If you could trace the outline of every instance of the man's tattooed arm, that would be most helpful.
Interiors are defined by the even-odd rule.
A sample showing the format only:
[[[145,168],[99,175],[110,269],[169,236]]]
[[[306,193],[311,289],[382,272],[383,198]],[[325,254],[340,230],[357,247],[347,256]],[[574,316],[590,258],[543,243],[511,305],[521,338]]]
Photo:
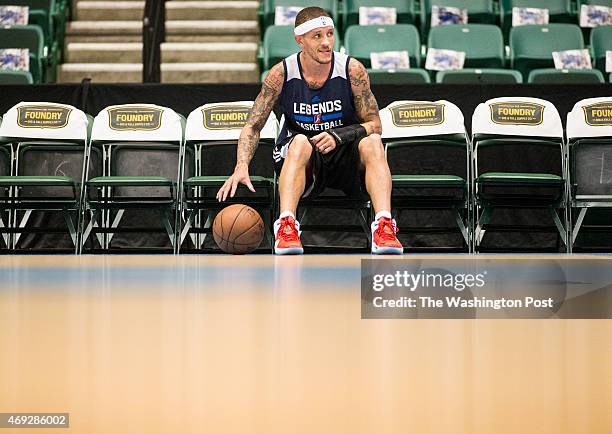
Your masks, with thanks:
[[[247,119],[246,125],[242,129],[238,143],[237,150],[237,166],[243,164],[248,166],[257,148],[261,129],[263,128],[278,97],[282,89],[284,78],[284,69],[282,63],[278,63],[269,72],[264,81],[260,92],[256,99]]]
[[[380,134],[382,130],[377,101],[371,91],[369,79],[366,69],[360,62],[355,59],[351,58],[349,62],[349,75],[357,117],[366,130],[368,134],[376,133]]]

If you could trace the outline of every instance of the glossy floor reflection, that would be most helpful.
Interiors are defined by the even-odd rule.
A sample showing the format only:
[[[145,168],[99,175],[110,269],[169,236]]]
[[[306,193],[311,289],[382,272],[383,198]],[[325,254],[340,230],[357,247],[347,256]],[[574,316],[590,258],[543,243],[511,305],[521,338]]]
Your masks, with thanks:
[[[612,321],[589,320],[360,320],[360,256],[248,257],[210,256],[30,256],[0,257],[0,412],[70,412],[71,427],[67,430],[45,429],[45,433],[127,434],[248,433],[343,434],[472,433],[612,433],[612,375]],[[17,433],[40,432],[21,428]]]

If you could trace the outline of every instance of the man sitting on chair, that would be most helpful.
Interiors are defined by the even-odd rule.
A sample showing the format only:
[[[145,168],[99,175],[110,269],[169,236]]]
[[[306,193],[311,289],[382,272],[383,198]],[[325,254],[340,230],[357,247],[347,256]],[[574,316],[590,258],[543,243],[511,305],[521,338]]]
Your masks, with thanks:
[[[276,254],[303,254],[298,221],[295,215],[300,197],[315,197],[327,187],[338,189],[351,197],[361,197],[368,192],[376,215],[372,226],[372,254],[402,254],[403,248],[396,236],[397,229],[395,221],[391,217],[391,176],[381,139],[381,124],[377,102],[370,89],[368,74],[359,61],[334,51],[334,23],[325,10],[318,7],[307,7],[299,12],[295,21],[295,38],[301,48],[301,52],[291,55],[271,68],[256,99],[240,136],[237,148],[237,163],[234,171],[217,193],[217,200],[225,201],[228,196],[233,197],[239,183],[246,185],[251,191],[255,191],[249,179],[248,167],[257,146],[260,132],[277,100],[284,114],[285,122],[276,143],[273,155],[276,172],[279,176],[280,216],[274,225]]]

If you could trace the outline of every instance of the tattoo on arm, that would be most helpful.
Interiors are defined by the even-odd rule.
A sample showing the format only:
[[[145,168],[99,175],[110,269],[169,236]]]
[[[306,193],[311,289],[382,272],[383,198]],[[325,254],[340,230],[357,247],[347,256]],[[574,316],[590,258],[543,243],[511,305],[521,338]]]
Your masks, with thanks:
[[[237,149],[237,164],[244,164],[248,165],[252,158],[258,145],[259,137],[261,129],[263,128],[282,89],[284,78],[284,67],[279,63],[270,70],[263,83],[261,91],[255,100],[239,139]]]
[[[351,59],[349,65],[349,74],[353,95],[356,112],[358,119],[365,124],[369,134],[375,132],[380,133],[380,127],[379,108],[375,97],[371,91],[369,80],[364,66],[358,60]]]

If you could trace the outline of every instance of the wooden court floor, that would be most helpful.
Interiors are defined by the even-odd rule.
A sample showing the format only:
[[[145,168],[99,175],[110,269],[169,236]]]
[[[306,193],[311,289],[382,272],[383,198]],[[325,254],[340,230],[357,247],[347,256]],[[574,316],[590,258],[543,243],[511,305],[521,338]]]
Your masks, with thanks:
[[[157,434],[209,433],[214,434],[373,434],[612,433],[612,320],[360,320],[360,256],[248,257],[214,256],[0,256],[0,412],[70,412],[69,429],[0,429],[0,433]]]

